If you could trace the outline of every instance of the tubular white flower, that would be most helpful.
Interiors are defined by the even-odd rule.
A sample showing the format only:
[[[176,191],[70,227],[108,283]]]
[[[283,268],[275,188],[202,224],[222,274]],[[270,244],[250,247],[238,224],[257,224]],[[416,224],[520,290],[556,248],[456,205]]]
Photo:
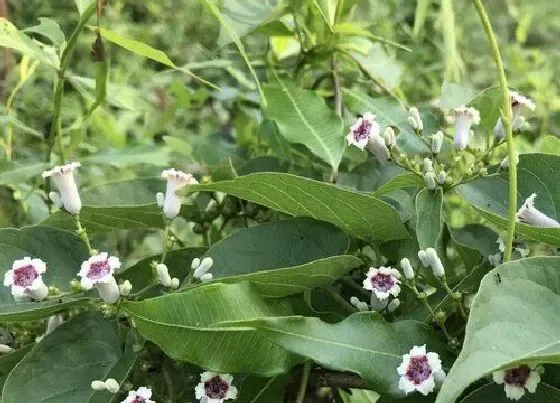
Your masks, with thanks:
[[[422,395],[426,395],[433,391],[436,387],[441,385],[446,376],[442,368],[442,364],[437,353],[430,352],[426,353],[426,345],[421,346],[414,346],[408,354],[403,355],[403,361],[397,369],[397,371],[400,376],[398,387],[407,394],[416,391],[420,392]]]
[[[66,211],[72,214],[77,214],[80,212],[82,204],[75,180],[74,175],[74,170],[80,166],[80,162],[73,162],[69,164],[61,166],[55,166],[52,170],[47,170],[42,173],[42,177],[45,178],[49,177],[55,182],[60,194],[60,201]]]
[[[152,389],[144,387],[140,387],[135,391],[129,391],[128,396],[120,403],[155,403],[155,401],[151,400],[152,394]]]
[[[426,251],[422,250],[421,249],[418,253],[418,257],[424,267],[427,268],[430,266],[430,263],[427,256]]]
[[[385,140],[379,135],[373,135],[369,137],[367,145],[368,150],[375,155],[378,160],[383,163],[390,159],[390,152],[386,145]]]
[[[380,266],[382,267],[378,268],[370,267],[367,273],[366,277],[363,281],[363,288],[371,291],[381,300],[388,299],[389,295],[398,296],[400,292],[400,280],[401,275],[399,271],[393,268]]]
[[[424,175],[424,180],[427,188],[432,191],[436,189],[437,185],[435,176],[433,172],[426,172]]]
[[[403,258],[400,262],[400,266],[403,271],[404,275],[406,279],[410,280],[415,278],[415,274],[409,259],[407,258]]]
[[[206,257],[201,260],[197,258],[193,259],[193,261],[191,265],[191,267],[194,271],[193,273],[193,277],[200,280],[209,270],[212,267],[213,263],[213,259],[210,257]]]
[[[460,150],[464,150],[467,146],[469,141],[470,131],[472,125],[478,125],[480,122],[480,115],[477,109],[469,107],[462,106],[454,109],[455,119],[455,144],[456,148]]]
[[[130,294],[131,292],[133,287],[129,280],[125,280],[122,284],[119,285],[119,289],[120,295],[125,296],[131,295]]]
[[[353,296],[350,299],[350,303],[360,311],[368,311],[369,309],[369,307],[367,303],[358,299],[357,297]]]
[[[396,138],[394,130],[391,126],[387,126],[384,130],[383,136],[385,141],[386,146],[390,148],[396,146]]]
[[[445,270],[443,265],[437,253],[434,248],[428,248],[424,251],[426,252],[427,260],[432,269],[434,276],[439,277],[443,277],[445,274]]]
[[[119,383],[114,379],[112,378],[108,378],[104,383],[105,389],[111,393],[115,394],[119,392],[120,387]]]
[[[424,173],[431,172],[433,172],[434,171],[433,162],[431,159],[426,157],[423,161],[423,169]]]
[[[201,400],[201,403],[222,403],[226,400],[235,399],[237,398],[238,391],[236,387],[232,386],[233,376],[229,374],[220,374],[212,372],[202,372],[200,383],[195,388],[195,398]]]
[[[546,228],[560,228],[560,223],[538,210],[534,205],[535,198],[538,196],[534,193],[527,198],[518,211],[516,215],[517,221],[534,226]]]
[[[114,303],[119,299],[120,295],[119,287],[115,279],[114,274],[115,270],[121,267],[121,261],[116,256],[108,256],[108,252],[103,252],[97,255],[92,256],[86,261],[82,263],[80,272],[78,274],[81,278],[80,284],[82,288],[88,290],[95,286],[98,291],[100,296],[105,302]]]
[[[173,219],[179,214],[181,207],[181,198],[177,195],[177,191],[187,185],[197,184],[198,182],[193,176],[171,168],[163,171],[161,177],[167,180],[167,184],[165,196],[163,204],[163,213],[167,219]]]
[[[387,308],[389,312],[393,312],[400,306],[400,302],[399,298],[394,298],[394,299],[390,301],[387,307]]]
[[[504,384],[504,388],[507,398],[514,400],[519,400],[525,395],[525,389],[531,393],[535,393],[537,387],[540,380],[539,368],[535,365],[528,365],[524,364],[517,367],[493,372],[492,375],[493,380],[498,384]]]
[[[421,131],[423,130],[423,123],[418,110],[416,107],[413,107],[409,108],[409,115],[408,120],[409,124],[413,127],[414,130]]]
[[[46,330],[45,335],[52,333],[54,330],[64,322],[63,318],[61,314],[57,314],[53,315],[48,318]]]
[[[432,141],[431,145],[432,149],[432,153],[436,154],[440,153],[443,143],[444,139],[444,135],[442,131],[437,131],[432,137]]]
[[[156,271],[158,282],[162,285],[166,287],[171,287],[172,283],[172,279],[169,273],[167,266],[161,263],[156,265]]]
[[[23,259],[15,260],[12,265],[12,269],[6,272],[4,278],[4,285],[10,287],[12,294],[17,301],[23,301],[31,298],[38,301],[45,299],[48,294],[48,287],[43,283],[42,274],[46,272],[46,263],[41,260],[36,258],[24,257]]]
[[[512,130],[517,130],[522,129],[525,124],[526,123],[522,114],[525,108],[534,111],[536,107],[535,103],[530,99],[522,95],[515,91],[509,91],[511,105],[512,107]],[[494,131],[495,136],[500,140],[505,139],[505,130],[501,117],[497,122]]]
[[[379,135],[381,129],[379,124],[376,120],[376,117],[370,112],[366,112],[362,117],[358,118],[355,124],[351,127],[349,132],[346,138],[349,145],[353,145],[357,147],[361,150],[364,150],[369,141],[369,137],[372,136]]]

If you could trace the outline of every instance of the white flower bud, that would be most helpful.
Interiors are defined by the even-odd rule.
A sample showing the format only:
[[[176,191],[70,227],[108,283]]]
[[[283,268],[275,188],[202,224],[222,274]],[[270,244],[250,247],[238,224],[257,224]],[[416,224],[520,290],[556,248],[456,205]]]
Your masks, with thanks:
[[[0,354],[7,354],[13,351],[15,350],[11,347],[5,344],[0,344]]]
[[[433,165],[433,161],[429,158],[425,157],[423,161],[423,169],[424,173],[431,172],[435,171],[434,170]]]
[[[408,120],[411,125],[414,129],[419,131],[423,130],[423,123],[418,110],[416,107],[412,107],[410,108],[409,109],[409,116]]]
[[[192,264],[191,266],[194,270],[193,277],[199,279],[201,279],[209,270],[212,267],[213,263],[213,259],[210,257],[204,257],[201,262],[198,258],[194,259]],[[195,261],[199,264],[195,266]]]
[[[447,173],[443,170],[439,172],[436,179],[438,184],[442,185],[445,184],[447,177]]]
[[[122,284],[119,285],[120,295],[124,296],[128,296],[131,292],[133,287],[129,280],[125,280]]]
[[[431,143],[432,149],[432,153],[436,154],[440,152],[443,144],[444,139],[444,135],[442,131],[438,131],[437,133],[432,136],[432,145]]]
[[[400,306],[400,302],[399,298],[394,298],[394,299],[390,301],[387,307],[387,308],[389,312],[393,312]]]
[[[433,172],[426,172],[424,176],[424,179],[428,190],[435,190],[437,186],[435,179],[435,176]]]
[[[534,202],[538,194],[534,193],[527,198],[518,211],[516,215],[517,221],[523,223],[538,227],[547,228],[560,228],[560,223],[554,219],[549,217],[544,213],[539,210],[534,206]]]
[[[407,258],[403,258],[400,262],[400,266],[403,271],[405,278],[409,280],[414,279],[415,275],[415,274],[409,259]]]
[[[212,273],[207,273],[200,277],[200,281],[204,283],[204,282],[208,282],[212,280],[213,278],[213,277]]]
[[[118,301],[120,294],[120,290],[115,278],[112,276],[108,278],[107,283],[99,283],[95,284],[96,287],[99,293],[100,298],[106,302],[112,304]]]
[[[61,314],[56,314],[51,316],[50,316],[47,322],[47,325],[45,335],[49,334],[52,332],[59,326],[64,322],[63,318]]]
[[[369,309],[369,307],[367,303],[360,300],[356,297],[354,296],[350,298],[350,303],[354,306],[360,311],[368,311]]]
[[[384,136],[386,146],[390,148],[396,146],[396,138],[394,130],[391,126],[389,126],[385,128],[383,136]]]
[[[165,198],[164,193],[160,192],[157,192],[156,195],[156,201],[159,208],[163,207],[165,200]]]
[[[443,265],[434,248],[427,248],[426,251],[427,261],[428,259],[429,264],[432,268],[433,274],[437,277],[441,277],[445,275],[445,270]]]
[[[191,265],[191,269],[195,270],[196,269],[200,266],[201,262],[199,258],[194,258],[192,261]]]
[[[52,169],[43,172],[41,177],[46,178],[50,177],[55,183],[59,191],[59,201],[67,212],[73,214],[77,214],[80,212],[82,204],[76,183],[74,177],[74,170],[81,165],[77,161],[69,164],[61,166],[56,166]]]
[[[426,251],[422,250],[421,249],[418,253],[418,257],[424,267],[426,268],[430,266],[430,262],[427,256]]]
[[[106,390],[105,382],[99,380],[95,380],[91,382],[91,389],[95,390],[96,391],[101,391]]]
[[[115,379],[111,378],[108,378],[104,383],[104,385],[107,391],[114,394],[118,393],[118,392],[120,388],[119,384]]]
[[[384,139],[378,135],[373,135],[375,136],[370,136],[367,145],[368,150],[375,155],[378,160],[383,163],[390,159],[390,154],[389,150],[386,145]]]
[[[177,278],[175,277],[171,279],[171,288],[173,289],[177,289],[180,285],[180,280]]]
[[[409,116],[407,119],[410,126],[415,130],[419,129],[416,121],[413,117]]]
[[[159,283],[166,287],[170,287],[172,282],[167,266],[165,264],[159,263],[161,264],[156,265],[156,270],[157,278]]]

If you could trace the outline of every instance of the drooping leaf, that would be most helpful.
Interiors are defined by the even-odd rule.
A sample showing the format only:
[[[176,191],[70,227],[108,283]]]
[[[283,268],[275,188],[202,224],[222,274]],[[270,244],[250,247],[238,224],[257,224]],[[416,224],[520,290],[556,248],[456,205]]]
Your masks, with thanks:
[[[24,402],[35,403],[55,402],[66,403],[82,402],[89,403],[113,402],[117,399],[107,391],[96,392],[91,387],[91,380],[113,378],[119,382],[123,382],[135,360],[135,355],[129,345],[123,353],[116,327],[98,313],[85,313],[61,325],[34,347],[8,376],[2,394],[2,401],[6,403]]]
[[[30,59],[39,61],[57,69],[60,67],[60,60],[56,53],[44,50],[35,42],[24,33],[20,31],[11,23],[6,19],[0,16],[0,47],[10,48],[29,57]]]
[[[275,121],[282,136],[292,143],[303,144],[314,154],[330,165],[334,169],[338,169],[344,148],[343,121],[325,103],[321,97],[312,91],[302,89],[293,83],[281,80],[277,78],[273,84],[266,84],[263,88],[269,103],[264,111],[267,117]]]
[[[69,281],[76,276],[82,262],[88,258],[89,254],[85,245],[76,235],[70,232],[54,228],[38,226],[40,227],[26,227],[22,229],[0,229],[0,265],[4,273],[11,268],[14,260],[29,257],[42,259],[47,265],[47,272],[42,276],[46,285],[54,285],[64,292],[69,291]],[[39,303],[32,302],[20,303],[15,302],[9,287],[0,287],[0,320],[9,322],[37,319],[47,316],[53,313],[81,303],[83,300],[67,297]]]
[[[346,232],[361,239],[370,240],[374,239],[382,241],[409,237],[396,211],[386,203],[366,195],[341,189],[331,185],[292,175],[280,173],[257,173],[237,178],[233,180],[201,185],[196,185],[189,187],[189,191],[207,190],[224,192],[295,216],[311,217],[315,219],[332,223]]]
[[[22,31],[29,32],[39,34],[46,37],[51,41],[53,45],[58,46],[62,45],[65,41],[65,37],[64,33],[60,27],[57,22],[52,19],[43,17],[38,17],[39,25],[34,26],[27,28]]]
[[[247,326],[233,326],[232,322],[271,316],[282,316],[292,314],[287,301],[276,299],[263,300],[246,282],[234,285],[214,284],[197,287],[182,293],[175,293],[139,302],[128,302],[123,304],[123,308],[134,320],[140,333],[160,347],[166,354],[175,359],[190,362],[212,371],[221,372],[246,372],[266,376],[274,376],[285,372],[296,363],[297,359],[265,338],[262,334]],[[225,327],[226,323],[232,327]]]
[[[377,197],[389,193],[395,190],[409,187],[413,187],[424,186],[425,182],[420,176],[409,172],[410,173],[405,173],[395,176],[378,188],[373,194]]]
[[[560,257],[537,257],[510,262],[493,270],[484,277],[479,290],[472,303],[470,315],[466,330],[463,348],[440,391],[436,401],[443,403],[454,401],[473,382],[497,370],[527,362],[546,363],[560,363],[560,320],[557,313],[560,308]]]
[[[442,213],[443,197],[443,190],[439,187],[432,191],[425,189],[421,190],[416,197],[416,214],[417,218],[416,229],[419,247],[421,249],[432,248],[436,248],[443,229]]]
[[[560,169],[560,156],[544,154],[525,154],[520,156],[520,161],[518,167],[518,198],[517,202],[518,208],[532,193],[536,193],[535,207],[552,218],[560,220],[560,183],[556,180],[557,174]],[[460,194],[487,219],[494,224],[505,229],[507,225],[508,204],[508,172],[489,176],[464,184],[459,187]],[[560,228],[541,228],[519,223],[515,226],[517,232],[528,238],[560,246]]]
[[[511,403],[512,400],[506,397],[503,385],[499,385],[495,383],[490,383],[477,389],[460,401],[460,403]],[[534,394],[526,392],[525,395],[517,402],[524,403],[547,403],[560,401],[560,389],[542,382],[540,382]]]
[[[426,344],[428,350],[438,352],[444,356],[444,367],[446,358],[446,348],[437,335],[424,323],[413,321],[400,321],[393,323],[386,322],[379,314],[372,312],[362,312],[350,316],[342,322],[331,324],[323,322],[317,318],[303,317],[263,318],[245,322],[245,325],[254,327],[285,349],[337,370],[348,371],[356,373],[369,382],[373,389],[381,393],[398,394],[398,383],[399,377],[396,369],[402,360],[402,355],[408,353],[412,346]]]

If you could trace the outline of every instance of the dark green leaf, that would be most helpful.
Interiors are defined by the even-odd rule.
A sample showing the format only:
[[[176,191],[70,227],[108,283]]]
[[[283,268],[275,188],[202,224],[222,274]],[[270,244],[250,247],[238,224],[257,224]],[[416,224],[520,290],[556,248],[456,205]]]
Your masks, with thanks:
[[[25,356],[29,352],[33,346],[33,343],[24,347],[19,348],[16,350],[4,356],[0,357],[0,391],[4,385],[7,378],[12,370]]]
[[[352,235],[370,241],[374,239],[384,241],[393,239],[406,238],[408,235],[396,211],[388,204],[372,197],[338,188],[331,185],[292,175],[279,173],[257,173],[238,178],[234,180],[202,185],[196,185],[189,187],[189,191],[207,190],[224,192],[296,216],[305,216],[332,223]]]
[[[488,131],[492,131],[493,130],[500,115],[501,95],[501,89],[498,87],[491,87],[484,90],[475,97],[468,105],[475,108],[480,112],[480,127]]]
[[[443,197],[443,190],[439,187],[432,191],[423,188],[416,196],[416,213],[417,219],[416,228],[416,232],[420,249],[432,248],[436,248],[443,229],[442,213]]]
[[[22,31],[29,32],[39,34],[46,37],[51,41],[53,45],[58,46],[62,45],[65,41],[65,37],[64,33],[60,27],[57,22],[49,18],[39,17],[39,25],[34,26],[27,28]]]
[[[281,376],[274,378],[262,378],[251,376],[243,381],[238,398],[236,399],[236,403],[284,403],[284,396],[287,379],[287,376]]]

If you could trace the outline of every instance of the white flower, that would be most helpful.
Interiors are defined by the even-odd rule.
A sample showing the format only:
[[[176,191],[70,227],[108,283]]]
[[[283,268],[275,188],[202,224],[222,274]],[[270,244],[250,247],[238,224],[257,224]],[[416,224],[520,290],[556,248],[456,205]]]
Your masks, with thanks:
[[[56,183],[59,193],[58,197],[50,194],[49,195],[55,204],[61,204],[68,213],[77,214],[81,211],[81,201],[74,177],[74,170],[80,166],[80,162],[73,162],[69,164],[61,166],[55,166],[52,170],[47,170],[42,173],[42,177],[45,178],[49,177]]]
[[[173,219],[179,214],[181,207],[181,198],[177,195],[177,191],[187,185],[197,184],[198,182],[192,175],[177,171],[173,168],[162,171],[161,177],[167,180],[167,185],[163,205],[163,213],[167,219]]]
[[[434,248],[428,248],[424,251],[426,252],[427,260],[432,269],[434,276],[439,277],[443,277],[445,274],[445,270],[443,265]]]
[[[105,389],[111,393],[115,394],[119,391],[120,387],[119,383],[114,379],[112,378],[108,378],[104,383]]]
[[[410,280],[415,278],[415,274],[409,259],[407,258],[403,258],[400,262],[400,266],[403,271],[404,274],[406,279]]]
[[[114,256],[108,256],[108,253],[104,252],[97,255],[92,256],[86,261],[82,263],[80,272],[78,274],[81,278],[80,283],[83,289],[90,290],[94,285],[97,289],[101,298],[106,302],[110,303],[114,303],[120,298],[120,291],[114,276],[115,269],[120,268],[121,264],[120,260]]]
[[[129,280],[125,280],[122,284],[119,285],[119,289],[120,295],[125,296],[131,295],[130,294],[131,292],[133,287]]]
[[[430,171],[431,172],[426,172],[424,175],[424,180],[427,188],[432,191],[436,189],[437,185],[436,183],[436,179],[434,173]]]
[[[368,143],[370,136],[379,135],[380,133],[380,126],[376,119],[375,115],[370,112],[366,112],[362,117],[358,118],[355,124],[351,127],[349,132],[346,138],[349,145],[353,145],[357,147],[361,150],[365,150],[364,149]]]
[[[369,307],[367,303],[358,299],[357,297],[353,296],[350,299],[350,303],[354,306],[360,311],[368,311],[369,309]]]
[[[424,267],[427,268],[430,266],[430,262],[429,261],[426,253],[424,250],[420,250],[418,253],[418,257]]]
[[[53,315],[48,318],[46,330],[45,335],[52,333],[54,330],[64,322],[63,318],[61,314],[57,314]]]
[[[560,223],[553,219],[549,217],[534,207],[534,201],[537,196],[535,192],[525,200],[525,201],[521,207],[518,211],[516,215],[517,221],[534,226],[546,228],[560,228]]]
[[[206,257],[202,259],[202,261],[198,258],[193,259],[191,265],[191,269],[194,270],[193,277],[199,280],[203,280],[201,278],[207,274],[210,274],[210,279],[212,279],[212,275],[209,273],[207,273],[213,264],[213,259],[210,257]]]
[[[387,308],[389,312],[393,312],[400,306],[400,302],[399,298],[394,298],[394,299],[390,301],[387,307]]]
[[[418,110],[416,107],[412,107],[410,108],[409,109],[409,115],[408,120],[409,124],[413,127],[414,130],[418,131],[422,131],[423,129],[423,123]]]
[[[236,399],[238,392],[236,387],[232,386],[233,376],[229,374],[220,374],[212,372],[205,372],[201,374],[201,381],[195,388],[195,398],[200,400],[203,403],[223,403],[225,400]]]
[[[154,403],[156,402],[150,399],[152,395],[152,389],[144,387],[140,387],[135,391],[129,391],[128,396],[120,403]]]
[[[442,131],[441,131],[436,132],[432,137],[432,141],[431,145],[432,149],[432,153],[437,154],[440,152],[443,144],[444,139],[444,135]]]
[[[172,283],[172,279],[168,271],[168,269],[166,265],[162,263],[156,265],[156,270],[157,278],[159,283],[166,287],[171,287]]]
[[[396,138],[394,130],[391,126],[387,126],[384,130],[383,137],[384,137],[386,146],[390,148],[396,146]]]
[[[535,365],[525,365],[525,364],[517,367],[493,372],[492,375],[494,382],[500,384],[504,383],[504,388],[507,398],[514,400],[519,400],[524,396],[526,388],[531,393],[535,393],[537,387],[540,380],[539,368]]]
[[[469,140],[471,126],[480,124],[480,115],[477,109],[469,107],[462,106],[454,109],[455,119],[455,144],[456,148],[460,150],[464,150],[468,144]]]
[[[431,172],[435,171],[434,170],[433,165],[433,161],[429,158],[425,157],[423,161],[423,169],[424,173]]]
[[[399,384],[399,389],[403,390],[406,394],[417,391],[426,396],[444,381],[446,375],[442,368],[442,364],[437,353],[430,352],[426,353],[426,345],[422,346],[414,346],[408,354],[403,355],[403,361],[397,369],[398,374],[400,375]]]
[[[445,183],[447,179],[447,173],[443,170],[439,172],[436,178],[437,183],[441,185],[445,184]]]
[[[381,300],[387,299],[389,295],[398,296],[401,290],[399,284],[401,275],[398,270],[390,267],[385,267],[381,266],[379,269],[372,267],[368,270],[366,279],[363,282],[363,288],[370,290]]]
[[[48,294],[48,287],[43,283],[42,275],[46,270],[46,263],[41,260],[36,258],[25,257],[21,259],[13,261],[12,269],[6,272],[4,278],[4,286],[11,286],[11,293],[17,301],[23,301],[31,298],[39,301],[45,299]]]
[[[375,155],[378,160],[383,163],[390,159],[390,152],[386,145],[385,140],[379,135],[373,135],[369,137],[367,145],[368,150]]]
[[[509,91],[510,100],[512,109],[512,130],[516,130],[523,129],[526,123],[522,115],[524,108],[531,109],[529,110],[534,111],[536,107],[535,103],[530,99],[522,95],[515,91]],[[505,139],[505,129],[503,125],[502,119],[500,118],[497,123],[494,129],[494,133],[496,137],[500,140]]]

